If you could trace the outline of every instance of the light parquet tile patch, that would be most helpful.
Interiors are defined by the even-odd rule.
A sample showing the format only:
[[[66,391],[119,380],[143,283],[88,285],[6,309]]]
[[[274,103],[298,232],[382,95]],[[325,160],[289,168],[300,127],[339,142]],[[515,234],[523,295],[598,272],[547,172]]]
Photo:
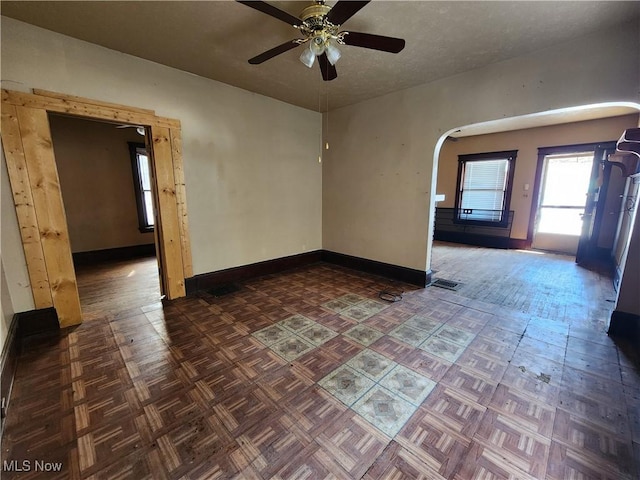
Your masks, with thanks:
[[[369,349],[365,349],[350,360],[346,364],[356,371],[366,376],[375,382],[377,382],[395,367],[395,363],[383,355]]]
[[[358,304],[356,305],[352,305],[345,309],[340,311],[341,316],[346,317],[357,322],[361,322],[367,319],[373,315],[378,312],[376,310],[372,310],[368,308],[363,304]]]
[[[375,382],[363,374],[344,364],[343,366],[334,371],[317,383],[333,396],[348,406],[353,405],[362,395],[373,387]]]
[[[426,331],[417,329],[404,324],[397,327],[389,332],[389,336],[393,337],[409,345],[416,347],[425,341],[432,334]]]
[[[397,365],[378,383],[401,398],[418,407],[431,392],[437,383],[402,365]]]
[[[280,325],[276,324],[257,331],[252,334],[255,338],[267,346],[270,346],[279,342],[289,337],[293,334],[290,330],[286,329]]]
[[[328,328],[318,324],[308,327],[298,332],[298,335],[305,340],[309,341],[312,344],[317,347],[325,343],[332,338],[338,335],[336,332]]]
[[[293,335],[271,346],[272,350],[287,361],[292,361],[308,352],[316,347],[315,345],[295,335]]]
[[[278,325],[294,333],[298,333],[314,325],[314,321],[300,314],[296,314],[283,320],[276,325]]]
[[[434,338],[439,338],[447,341],[453,343],[467,347],[475,337],[475,334],[457,327],[453,326],[450,324],[446,324],[434,333]]]
[[[462,354],[466,347],[434,336],[431,336],[417,347],[428,353],[443,359],[449,362],[455,362]]]
[[[369,327],[363,324],[359,324],[343,333],[343,335],[352,339],[356,341],[364,346],[369,346],[377,340],[384,335],[384,334],[377,330]]]
[[[414,315],[405,322],[404,323],[406,326],[420,330],[422,330],[429,334],[433,333],[440,328],[443,324],[431,318],[426,316]]]
[[[416,410],[417,406],[411,403],[389,390],[378,385],[375,385],[353,404],[352,409],[359,414],[372,425],[383,432],[392,439]]]
[[[354,304],[339,299],[335,299],[333,300],[332,300],[322,304],[322,306],[332,311],[336,312],[340,312],[348,308]]]

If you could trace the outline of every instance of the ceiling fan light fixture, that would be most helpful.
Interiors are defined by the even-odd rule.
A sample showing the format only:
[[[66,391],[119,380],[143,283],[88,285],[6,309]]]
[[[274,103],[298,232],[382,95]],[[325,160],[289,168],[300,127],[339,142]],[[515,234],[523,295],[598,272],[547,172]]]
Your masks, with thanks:
[[[326,42],[325,38],[321,35],[317,35],[312,38],[310,44],[310,50],[317,56],[321,55],[325,52],[326,46]]]
[[[309,68],[313,68],[312,67],[315,61],[316,56],[310,48],[304,48],[302,53],[299,58],[301,62]]]
[[[331,65],[335,65],[340,58],[341,54],[340,50],[335,46],[331,40],[327,40],[326,45],[325,52],[326,50],[327,57]]]

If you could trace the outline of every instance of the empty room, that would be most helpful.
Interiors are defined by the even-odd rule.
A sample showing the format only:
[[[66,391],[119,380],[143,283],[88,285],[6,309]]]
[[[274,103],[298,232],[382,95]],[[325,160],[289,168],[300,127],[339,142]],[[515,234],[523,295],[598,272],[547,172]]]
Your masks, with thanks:
[[[636,217],[640,176],[640,3],[620,1],[121,1],[1,1],[1,318],[2,478],[147,479],[636,479],[640,477],[640,221]]]

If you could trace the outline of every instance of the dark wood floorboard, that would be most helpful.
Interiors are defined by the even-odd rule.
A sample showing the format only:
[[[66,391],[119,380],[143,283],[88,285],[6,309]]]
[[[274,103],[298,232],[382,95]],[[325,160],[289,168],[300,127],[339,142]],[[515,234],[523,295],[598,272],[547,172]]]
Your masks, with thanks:
[[[403,300],[392,304],[379,300],[378,293],[392,282],[325,263],[244,282],[237,292],[218,297],[205,293],[173,301],[160,302],[155,258],[77,271],[85,323],[57,338],[30,338],[21,355],[2,441],[3,478],[180,479],[472,479],[476,478],[565,480],[569,478],[636,479],[640,470],[640,380],[637,349],[607,336],[605,330],[614,295],[609,277],[577,267],[570,257],[468,247],[436,242],[433,259],[434,276],[463,283],[457,292],[435,287],[421,289],[403,284]]]

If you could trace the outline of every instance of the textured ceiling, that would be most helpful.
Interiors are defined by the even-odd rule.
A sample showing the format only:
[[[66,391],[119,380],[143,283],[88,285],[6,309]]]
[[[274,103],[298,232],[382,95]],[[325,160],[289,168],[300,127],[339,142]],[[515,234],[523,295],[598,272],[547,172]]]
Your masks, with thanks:
[[[640,2],[590,1],[498,1],[447,2],[425,1],[374,1],[346,22],[341,30],[351,30],[404,38],[407,46],[400,54],[393,54],[349,46],[341,47],[343,55],[337,64],[338,78],[330,82],[322,82],[317,63],[311,71],[299,61],[300,47],[276,57],[260,65],[249,65],[247,59],[297,36],[297,30],[283,22],[233,1],[129,1],[125,2],[45,1],[1,1],[3,15],[70,36],[275,98],[316,111],[336,108],[504,60],[629,21],[640,16]],[[311,2],[274,1],[269,3],[296,16]]]

